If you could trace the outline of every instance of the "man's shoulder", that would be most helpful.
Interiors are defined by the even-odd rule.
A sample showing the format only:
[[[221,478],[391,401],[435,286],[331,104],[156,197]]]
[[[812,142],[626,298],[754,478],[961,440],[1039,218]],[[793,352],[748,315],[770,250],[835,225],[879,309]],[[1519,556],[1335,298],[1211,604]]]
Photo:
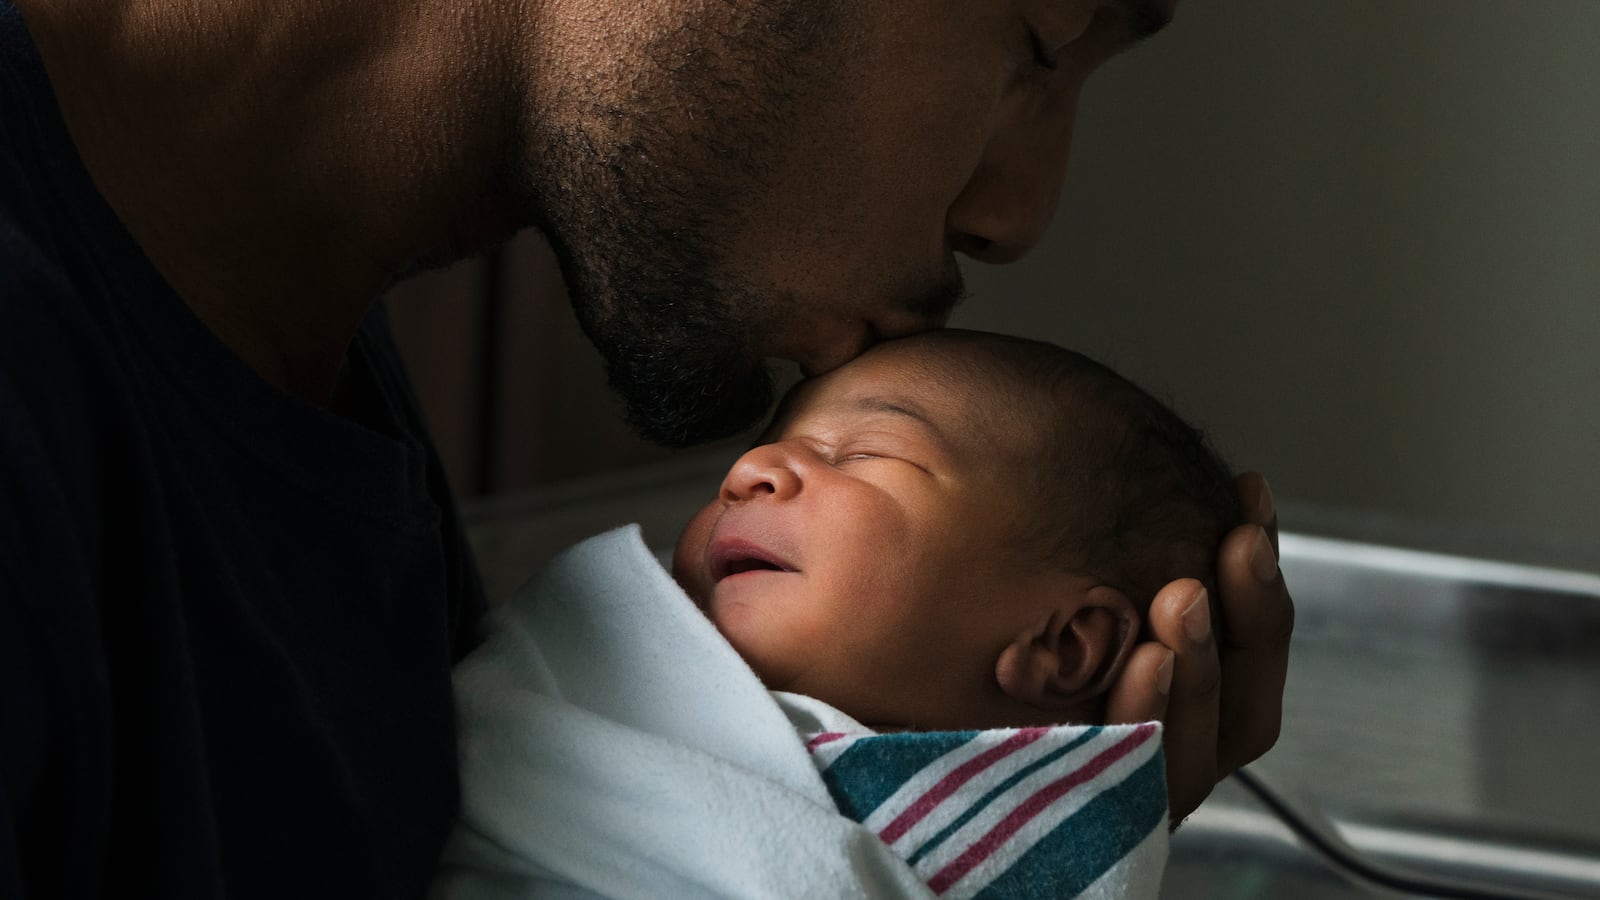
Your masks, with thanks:
[[[11,403],[47,404],[53,412],[43,418],[61,425],[76,411],[84,424],[105,421],[98,412],[117,395],[110,386],[119,379],[116,358],[104,319],[95,315],[92,306],[73,283],[65,264],[53,258],[0,210],[0,389]]]
[[[135,375],[141,364],[114,301],[117,277],[102,261],[91,235],[84,234],[76,199],[42,177],[36,185],[19,184],[16,170],[0,171],[0,424],[0,482],[4,482],[5,514],[17,531],[0,551],[41,578],[55,578],[68,559],[84,571],[93,570],[112,512],[121,510],[128,525],[148,516],[135,495],[146,498],[153,457],[149,451],[151,429]],[[0,150],[0,170],[14,162],[9,147]]]
[[[22,313],[26,307],[14,301],[19,293],[61,293],[70,289],[60,260],[52,259],[42,248],[36,231],[13,214],[4,197],[0,195],[0,289],[5,290],[0,296],[0,313],[12,318]]]
[[[17,39],[16,12],[8,6],[0,6],[0,72],[6,76],[4,89],[0,89],[0,112],[5,118],[0,134],[0,377],[25,394],[45,389],[58,394],[79,389],[79,379],[67,376],[74,372],[107,374],[103,323],[96,320],[85,292],[85,278],[94,274],[93,237],[83,231],[84,206],[98,199],[91,186],[80,185],[70,152],[70,141],[61,128],[48,87],[31,56],[31,47]]]
[[[92,521],[104,500],[141,455],[132,449],[143,442],[141,428],[130,406],[121,368],[103,331],[61,270],[0,218],[0,424],[0,490],[5,496],[5,517],[19,531],[9,536],[3,555],[15,555],[34,547],[11,563],[33,569],[42,561],[37,550],[47,548],[57,557],[70,553],[94,554],[99,543]]]

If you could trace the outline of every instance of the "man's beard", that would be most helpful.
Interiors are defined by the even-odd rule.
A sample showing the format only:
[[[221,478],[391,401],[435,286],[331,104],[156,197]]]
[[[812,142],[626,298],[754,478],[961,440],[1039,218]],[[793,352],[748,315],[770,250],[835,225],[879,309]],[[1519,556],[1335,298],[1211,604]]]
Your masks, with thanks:
[[[582,211],[581,215],[556,214],[557,221],[570,220],[545,230],[562,270],[577,320],[605,361],[608,382],[623,400],[625,418],[636,433],[648,441],[681,447],[734,434],[755,424],[774,401],[773,379],[752,345],[776,301],[714,274],[720,229],[664,226],[662,202],[641,206],[622,198],[617,206],[595,200],[565,207]]]
[[[642,53],[649,75],[608,87],[585,88],[565,97],[566,121],[534,121],[530,174],[531,217],[556,252],[579,323],[606,361],[609,382],[624,399],[626,420],[643,439],[681,447],[734,434],[758,423],[774,401],[774,382],[757,349],[788,316],[801,314],[798,300],[753,286],[727,263],[751,200],[769,185],[794,121],[802,121],[813,104],[824,102],[841,49],[823,44],[840,26],[832,0],[773,0],[739,22],[697,23],[657,38]]]

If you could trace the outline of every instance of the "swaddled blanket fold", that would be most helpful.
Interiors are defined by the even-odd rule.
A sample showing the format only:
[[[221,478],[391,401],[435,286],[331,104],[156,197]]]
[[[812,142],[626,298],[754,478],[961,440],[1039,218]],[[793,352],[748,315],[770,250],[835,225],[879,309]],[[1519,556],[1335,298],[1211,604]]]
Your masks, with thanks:
[[[840,748],[873,736],[864,729],[807,748],[790,716],[656,561],[633,526],[590,539],[563,554],[492,617],[488,641],[456,671],[464,811],[442,861],[433,896],[448,898],[590,897],[653,898],[933,897],[939,894],[876,828],[841,813],[835,798],[841,795],[813,750],[837,742]],[[1087,798],[1121,787],[1158,798],[1157,822],[1109,867],[1099,855],[1070,846],[1048,866],[1050,885],[1078,884],[1077,895],[1155,897],[1165,856],[1164,792],[1157,755],[1153,788],[1147,758],[1141,769],[1080,795]],[[992,778],[954,792],[975,802],[996,786]],[[962,742],[996,739],[993,731],[941,737]],[[1153,725],[1140,746],[1154,754]],[[1003,896],[1072,896],[1038,892]],[[1119,827],[1144,830],[1124,818]]]
[[[1166,836],[1165,780],[1156,723],[1133,726],[1028,728],[957,732],[874,733],[857,729],[809,734],[807,744],[839,811],[867,826],[906,860],[937,895],[948,898],[1128,897],[1154,894],[1158,888]]]

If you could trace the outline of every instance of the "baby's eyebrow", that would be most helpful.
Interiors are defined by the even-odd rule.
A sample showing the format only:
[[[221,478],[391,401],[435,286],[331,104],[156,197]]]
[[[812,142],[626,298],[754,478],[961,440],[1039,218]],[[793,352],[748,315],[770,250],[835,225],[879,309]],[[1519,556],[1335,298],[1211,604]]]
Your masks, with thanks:
[[[852,405],[857,411],[887,413],[905,417],[917,423],[947,450],[954,446],[949,438],[931,416],[913,402],[871,395],[856,397]]]

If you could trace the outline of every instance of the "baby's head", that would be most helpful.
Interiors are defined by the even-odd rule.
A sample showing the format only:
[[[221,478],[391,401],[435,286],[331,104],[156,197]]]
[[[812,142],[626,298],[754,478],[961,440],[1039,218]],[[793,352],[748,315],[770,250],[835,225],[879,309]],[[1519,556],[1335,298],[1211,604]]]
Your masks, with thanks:
[[[733,464],[716,498],[690,521],[676,546],[674,576],[770,688],[814,696],[871,726],[956,729],[1099,720],[1103,697],[1139,634],[1142,617],[1157,589],[1178,577],[1197,577],[1211,587],[1217,545],[1240,516],[1230,474],[1199,434],[1151,396],[1099,364],[1054,345],[1004,336],[944,329],[882,344],[838,370],[799,385],[783,402],[761,443]]]

